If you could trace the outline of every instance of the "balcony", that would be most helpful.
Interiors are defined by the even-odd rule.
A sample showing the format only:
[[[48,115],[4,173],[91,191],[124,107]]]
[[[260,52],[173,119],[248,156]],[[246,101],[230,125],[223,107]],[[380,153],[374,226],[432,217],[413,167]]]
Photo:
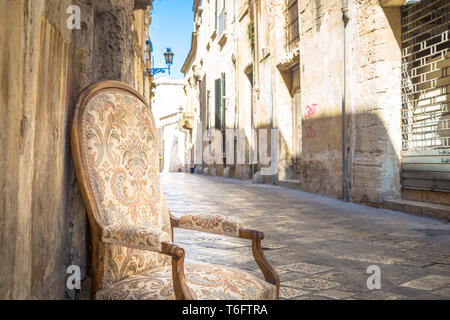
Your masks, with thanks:
[[[152,5],[153,0],[135,0],[134,5],[134,9],[137,10],[141,9],[142,10],[147,10],[149,6],[150,8]]]
[[[191,130],[193,129],[194,117],[191,113],[183,113],[182,117],[178,120],[178,128],[181,130]]]

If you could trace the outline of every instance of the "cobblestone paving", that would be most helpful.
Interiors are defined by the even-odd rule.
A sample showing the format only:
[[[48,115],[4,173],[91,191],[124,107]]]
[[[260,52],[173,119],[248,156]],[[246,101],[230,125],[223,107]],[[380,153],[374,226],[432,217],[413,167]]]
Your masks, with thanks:
[[[291,189],[268,185],[259,185],[246,181],[184,173],[163,173],[161,177],[163,190],[170,209],[175,216],[197,212],[216,213],[238,217],[249,227],[264,231],[263,247],[267,257],[279,272],[281,284],[280,299],[450,299],[450,225],[434,220],[383,209],[377,209],[332,199]],[[242,268],[262,278],[251,252],[251,242],[244,240],[185,230],[175,229],[175,242],[186,248],[187,262],[205,262]],[[368,290],[366,268],[371,265],[378,265],[381,271],[381,289]]]

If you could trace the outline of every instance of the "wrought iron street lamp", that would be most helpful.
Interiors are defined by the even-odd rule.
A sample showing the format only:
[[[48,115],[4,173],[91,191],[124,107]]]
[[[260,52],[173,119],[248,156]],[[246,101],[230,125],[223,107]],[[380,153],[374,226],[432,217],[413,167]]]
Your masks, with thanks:
[[[174,54],[171,50],[170,48],[167,48],[166,52],[164,53],[166,64],[170,65],[169,66],[170,68],[170,66],[173,62],[173,58]]]
[[[151,59],[151,53],[152,49],[151,47],[151,43],[147,40],[146,45],[147,43],[147,52],[146,56],[147,62],[147,66],[146,70],[147,76],[153,76],[159,73],[164,73],[167,69],[169,76],[170,74],[170,68],[173,63],[173,58],[174,54],[171,50],[170,48],[167,48],[165,53],[164,54],[165,60],[167,67],[165,68],[155,68],[151,67],[152,62]]]

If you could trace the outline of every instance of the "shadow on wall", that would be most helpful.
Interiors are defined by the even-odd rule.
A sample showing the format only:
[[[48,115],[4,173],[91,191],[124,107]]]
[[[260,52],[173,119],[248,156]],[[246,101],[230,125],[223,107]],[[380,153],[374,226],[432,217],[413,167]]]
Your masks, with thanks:
[[[400,143],[393,143],[383,120],[373,112],[366,112],[347,115],[346,120],[346,143],[345,158],[347,173],[346,183],[350,201],[376,206],[381,206],[385,197],[400,197],[400,161],[399,157],[400,149],[393,146]],[[276,176],[276,183],[282,175],[286,179],[292,179],[294,170],[295,162],[298,161],[299,175],[299,188],[305,191],[342,199],[343,195],[342,140],[342,123],[340,114],[332,117],[321,117],[314,114],[302,117],[301,151],[294,158],[288,142],[295,139],[286,139],[281,129],[279,147],[285,145],[290,149],[287,157],[280,152],[279,172]],[[395,138],[401,140],[401,124],[390,123],[398,134]]]
[[[350,114],[346,117],[345,163],[347,174],[346,184],[350,201],[375,206],[381,206],[386,197],[400,198],[400,175],[401,169],[399,156],[400,152],[401,130],[401,124],[390,123],[397,141],[393,142],[383,120],[374,112],[369,112]],[[274,182],[282,184],[283,180],[297,179],[299,188],[307,192],[343,199],[342,132],[342,120],[340,114],[330,117],[322,117],[310,113],[302,116],[301,146],[300,151],[294,158],[292,151],[293,146],[288,144],[295,139],[284,137],[283,130],[279,130],[279,169]],[[257,171],[262,170],[260,163],[252,170],[249,159],[251,145],[247,136],[245,138],[246,165],[230,166],[232,177],[244,179],[249,178]],[[216,168],[217,175],[222,175],[225,165],[208,165],[204,164],[203,167],[209,167],[208,174],[212,173],[211,169]],[[258,129],[270,129],[269,125],[263,123],[256,128],[257,136],[259,142]],[[270,184],[273,179],[266,177],[265,182]],[[298,169],[298,175],[294,178],[295,165]],[[270,134],[268,134],[268,150],[270,150]]]

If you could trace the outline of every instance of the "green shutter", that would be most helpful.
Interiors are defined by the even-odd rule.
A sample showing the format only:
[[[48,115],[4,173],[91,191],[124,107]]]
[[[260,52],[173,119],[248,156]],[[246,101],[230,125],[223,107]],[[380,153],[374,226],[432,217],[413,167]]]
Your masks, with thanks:
[[[225,88],[225,73],[222,73],[222,77],[221,86],[222,84],[221,91],[222,98],[221,101],[221,128],[223,131],[226,127],[225,119],[226,119],[225,107],[226,105],[225,99],[226,93]]]
[[[222,78],[221,80],[220,78],[215,80],[215,128],[217,129],[221,129],[221,122],[222,114],[221,116],[222,110]]]

